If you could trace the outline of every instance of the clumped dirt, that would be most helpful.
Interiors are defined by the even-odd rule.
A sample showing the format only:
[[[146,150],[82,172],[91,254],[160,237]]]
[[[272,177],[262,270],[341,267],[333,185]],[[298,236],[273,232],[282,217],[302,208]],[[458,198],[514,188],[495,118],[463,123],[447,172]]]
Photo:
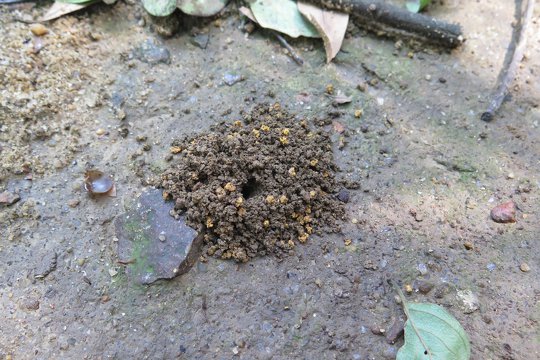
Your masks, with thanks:
[[[186,212],[188,224],[206,233],[207,255],[244,262],[254,257],[269,254],[281,255],[290,251],[299,243],[305,243],[313,232],[325,228],[335,228],[337,222],[343,213],[342,204],[335,198],[336,184],[334,174],[336,167],[334,163],[330,138],[325,131],[311,129],[307,120],[294,118],[277,104],[271,105],[257,105],[252,112],[243,114],[243,122],[238,120],[232,124],[222,123],[207,132],[173,142],[171,151],[179,154],[174,163],[162,176],[161,184],[165,191],[164,196],[174,198],[176,210]]]

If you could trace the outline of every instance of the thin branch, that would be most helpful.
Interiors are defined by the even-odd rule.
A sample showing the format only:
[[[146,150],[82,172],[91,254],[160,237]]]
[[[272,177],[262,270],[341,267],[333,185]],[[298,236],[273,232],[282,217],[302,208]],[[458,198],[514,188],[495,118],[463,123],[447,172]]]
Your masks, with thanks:
[[[423,14],[413,13],[403,8],[376,0],[303,0],[327,9],[340,11],[348,13],[359,20],[357,24],[370,30],[380,31],[381,30],[393,35],[408,36],[426,42],[450,48],[455,48],[461,45],[464,40],[462,33],[461,28],[458,24],[452,24],[432,18]]]
[[[271,31],[278,40],[282,46],[286,48],[288,51],[293,60],[299,65],[303,65],[304,61],[295,51],[288,43],[285,38],[275,31]]]
[[[527,30],[530,24],[532,18],[535,0],[528,0],[527,6],[524,14],[521,15],[520,21],[521,25],[518,42],[514,49],[514,52],[511,59],[512,59],[507,68],[501,69],[501,74],[505,74],[501,78],[501,80],[494,93],[487,109],[481,116],[481,120],[488,122],[493,120],[495,114],[502,104],[508,92],[508,87],[515,78],[519,64],[523,58],[524,52],[526,47],[527,35]]]

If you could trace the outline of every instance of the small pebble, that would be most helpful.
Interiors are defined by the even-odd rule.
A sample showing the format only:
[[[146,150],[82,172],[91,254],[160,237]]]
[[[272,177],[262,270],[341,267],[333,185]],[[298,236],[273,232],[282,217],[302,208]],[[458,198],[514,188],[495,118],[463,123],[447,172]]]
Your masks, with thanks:
[[[38,310],[40,306],[40,304],[38,300],[36,299],[28,299],[23,304],[25,309],[30,310]]]
[[[362,92],[365,92],[367,88],[367,85],[364,83],[360,83],[357,85],[357,89]]]
[[[439,82],[444,84],[445,83],[448,81],[443,77],[440,77],[439,80]]]
[[[30,26],[30,30],[34,35],[38,36],[42,36],[45,35],[49,32],[47,28],[44,25],[40,24],[33,24]]]
[[[0,205],[11,205],[16,203],[16,202],[20,201],[20,196],[17,194],[6,191],[2,193],[0,193]]]
[[[465,241],[464,244],[463,244],[466,250],[472,250],[474,248],[473,244],[469,241]]]
[[[256,28],[254,24],[250,22],[248,23],[244,26],[244,30],[249,34],[251,34]]]
[[[225,75],[224,73],[223,79],[224,83],[229,86],[233,86],[235,84],[244,80],[246,79],[242,76],[237,74],[226,73]]]
[[[511,172],[508,174],[507,173],[507,178],[509,179],[513,179],[515,178],[515,174]]]
[[[69,207],[74,208],[78,206],[80,202],[80,200],[76,199],[72,199],[67,202],[69,203],[67,203]]]
[[[386,336],[387,341],[389,344],[393,344],[397,341],[399,337],[401,337],[404,331],[404,321],[400,319],[396,319],[393,324],[388,331],[388,332]]]
[[[337,196],[338,200],[342,201],[340,202],[348,203],[350,199],[350,194],[348,190],[344,189],[340,189],[340,190]]]
[[[490,213],[492,220],[498,223],[511,223],[516,222],[516,205],[512,200],[507,202],[499,205],[493,208]]]
[[[426,76],[425,74],[425,80],[430,81],[431,79],[431,75],[427,74]]]
[[[526,263],[525,262],[520,265],[520,270],[525,273],[530,271],[530,266]]]
[[[375,335],[384,335],[386,330],[378,326],[374,326],[372,327],[371,328],[371,332]]]
[[[106,129],[100,128],[96,130],[96,135],[100,136],[105,134],[106,131],[104,130]]]
[[[423,263],[421,263],[417,265],[417,269],[420,273],[421,274],[423,275],[427,274],[428,270],[426,265]]]
[[[332,84],[328,84],[328,86],[327,84],[325,90],[327,94],[332,95],[334,92],[334,86]]]
[[[435,285],[431,282],[423,280],[418,280],[416,283],[416,287],[420,293],[425,294],[429,293],[433,288],[434,286]]]

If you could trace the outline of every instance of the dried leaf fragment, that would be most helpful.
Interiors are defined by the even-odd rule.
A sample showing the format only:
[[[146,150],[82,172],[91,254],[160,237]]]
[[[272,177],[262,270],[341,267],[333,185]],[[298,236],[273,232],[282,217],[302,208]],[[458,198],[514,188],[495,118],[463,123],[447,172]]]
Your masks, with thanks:
[[[62,16],[82,9],[97,2],[97,0],[92,0],[82,3],[73,3],[55,2],[49,9],[42,18],[38,19],[41,22],[52,20]]]
[[[294,38],[301,36],[318,38],[320,36],[317,31],[310,22],[305,19],[299,11],[294,0],[274,0],[270,1],[260,0],[256,0],[250,3],[250,8],[257,22],[261,27],[275,30],[288,35]]]
[[[349,14],[322,9],[310,4],[300,1],[297,4],[298,9],[302,15],[308,19],[311,24],[315,27],[323,39],[328,63],[337,55],[342,45],[349,19]]]

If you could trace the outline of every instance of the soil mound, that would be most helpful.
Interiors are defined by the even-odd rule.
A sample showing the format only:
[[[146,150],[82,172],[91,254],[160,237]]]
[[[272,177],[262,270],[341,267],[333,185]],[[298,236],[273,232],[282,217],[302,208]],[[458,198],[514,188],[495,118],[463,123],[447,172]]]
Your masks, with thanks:
[[[172,162],[172,166],[162,174],[161,185],[164,189],[164,197],[174,199],[176,211],[186,212],[188,224],[206,233],[207,255],[244,262],[254,257],[269,254],[281,255],[290,251],[299,243],[304,243],[315,230],[326,230],[336,225],[343,213],[342,205],[336,198],[335,167],[329,135],[321,130],[310,129],[307,120],[297,119],[277,105],[262,104],[255,107],[252,112],[243,114],[243,121],[219,124],[204,133],[174,141],[170,151],[178,154]]]

